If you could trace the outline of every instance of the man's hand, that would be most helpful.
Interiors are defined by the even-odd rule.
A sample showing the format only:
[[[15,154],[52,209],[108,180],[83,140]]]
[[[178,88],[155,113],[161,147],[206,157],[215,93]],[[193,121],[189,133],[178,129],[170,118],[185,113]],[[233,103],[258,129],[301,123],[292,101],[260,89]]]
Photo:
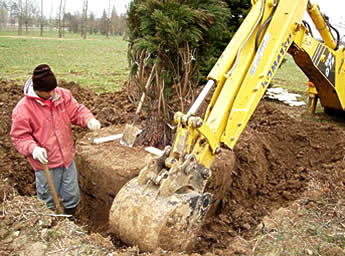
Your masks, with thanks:
[[[43,164],[47,164],[48,162],[46,149],[38,146],[36,146],[33,151],[32,155],[34,159],[38,160]]]
[[[99,121],[97,119],[93,118],[90,120],[89,120],[87,125],[89,129],[94,131],[100,129],[101,125]]]

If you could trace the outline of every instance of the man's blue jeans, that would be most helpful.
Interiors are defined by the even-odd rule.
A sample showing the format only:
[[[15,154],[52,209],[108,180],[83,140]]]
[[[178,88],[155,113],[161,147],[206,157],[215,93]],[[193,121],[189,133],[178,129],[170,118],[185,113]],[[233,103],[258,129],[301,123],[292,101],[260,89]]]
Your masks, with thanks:
[[[76,167],[74,159],[71,164],[68,168],[62,167],[50,169],[49,172],[52,178],[54,186],[58,195],[62,198],[62,202],[65,209],[76,208],[80,201],[80,194],[78,182],[78,176]],[[51,209],[55,209],[55,204],[51,193],[49,187],[46,176],[43,170],[38,170],[40,171],[35,171],[35,178],[37,194],[39,199],[46,203],[47,207]]]

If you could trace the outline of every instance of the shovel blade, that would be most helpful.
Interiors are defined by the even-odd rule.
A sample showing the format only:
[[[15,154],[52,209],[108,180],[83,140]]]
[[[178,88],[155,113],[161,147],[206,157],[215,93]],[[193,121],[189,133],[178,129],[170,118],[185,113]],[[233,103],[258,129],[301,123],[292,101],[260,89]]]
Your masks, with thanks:
[[[134,126],[135,125],[126,124],[122,137],[120,141],[121,145],[123,145],[131,147],[133,146],[137,136],[141,131],[138,127]]]

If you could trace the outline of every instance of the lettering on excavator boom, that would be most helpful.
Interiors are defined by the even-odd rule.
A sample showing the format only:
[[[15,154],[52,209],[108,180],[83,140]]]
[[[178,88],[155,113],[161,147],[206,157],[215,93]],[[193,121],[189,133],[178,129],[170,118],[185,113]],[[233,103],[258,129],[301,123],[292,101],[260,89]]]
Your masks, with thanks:
[[[279,64],[280,64],[282,56],[286,56],[285,55],[288,50],[291,43],[291,40],[290,40],[292,36],[290,33],[289,35],[285,42],[282,43],[282,46],[277,56],[276,55],[276,59],[271,67],[271,69],[267,72],[266,76],[265,81],[261,83],[261,84],[264,89],[267,85],[268,87],[269,81],[270,81],[277,70]]]

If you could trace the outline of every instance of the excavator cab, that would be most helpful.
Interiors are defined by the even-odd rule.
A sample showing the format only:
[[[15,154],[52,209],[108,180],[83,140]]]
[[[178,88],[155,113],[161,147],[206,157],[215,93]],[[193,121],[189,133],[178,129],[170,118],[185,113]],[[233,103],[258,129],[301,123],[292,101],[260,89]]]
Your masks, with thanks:
[[[344,47],[338,45],[331,32],[329,23],[321,13],[317,5],[313,5],[307,0],[252,0],[252,8],[238,30],[209,74],[207,83],[187,114],[176,112],[174,119],[177,126],[176,138],[172,146],[166,148],[160,156],[149,158],[146,165],[137,177],[127,183],[116,196],[111,209],[109,222],[111,231],[126,243],[137,246],[144,251],[152,251],[159,247],[166,250],[187,251],[194,246],[205,218],[219,199],[205,189],[212,178],[212,164],[216,156],[225,148],[231,151],[264,94],[286,54],[290,53],[299,67],[303,70],[315,87],[315,94],[323,106],[344,110],[345,104],[345,91],[344,82],[345,76],[344,57]],[[323,38],[323,42],[313,38],[310,27],[302,20],[306,10]],[[197,110],[213,87],[215,87],[213,95],[203,118],[196,116]]]

